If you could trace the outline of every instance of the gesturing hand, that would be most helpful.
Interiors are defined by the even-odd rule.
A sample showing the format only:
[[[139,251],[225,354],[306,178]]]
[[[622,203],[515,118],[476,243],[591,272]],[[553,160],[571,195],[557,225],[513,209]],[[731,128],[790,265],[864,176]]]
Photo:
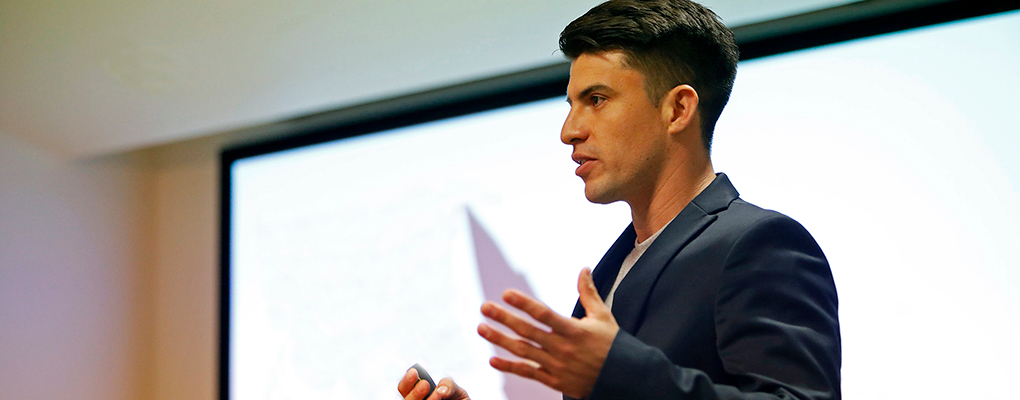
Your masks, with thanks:
[[[483,315],[513,330],[521,339],[510,337],[484,323],[478,326],[478,333],[488,341],[526,360],[513,361],[497,357],[490,358],[490,365],[500,371],[512,373],[538,381],[571,397],[584,398],[590,393],[619,329],[610,309],[602,302],[588,269],[584,268],[578,277],[578,289],[580,301],[586,312],[586,317],[579,319],[561,316],[540,302],[512,289],[503,293],[503,300],[512,307],[522,310],[536,320],[550,327],[552,331],[546,331],[511,313],[503,307],[490,302],[484,303],[481,308]]]

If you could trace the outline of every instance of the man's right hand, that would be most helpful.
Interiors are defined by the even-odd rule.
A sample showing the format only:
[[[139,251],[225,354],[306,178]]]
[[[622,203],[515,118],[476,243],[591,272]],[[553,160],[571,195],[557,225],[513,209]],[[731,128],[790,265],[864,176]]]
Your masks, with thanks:
[[[428,392],[429,388],[429,383],[423,380],[419,381],[417,370],[411,368],[405,374],[398,384],[398,391],[404,400],[470,400],[469,396],[465,390],[454,383],[452,379],[448,377],[439,381],[435,391],[426,399],[425,396]]]

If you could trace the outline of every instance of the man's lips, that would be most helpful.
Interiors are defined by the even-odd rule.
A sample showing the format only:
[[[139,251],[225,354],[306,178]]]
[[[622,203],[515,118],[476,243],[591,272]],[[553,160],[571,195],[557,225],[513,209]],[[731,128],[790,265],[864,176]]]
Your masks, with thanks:
[[[575,171],[576,175],[583,178],[587,175],[594,166],[596,159],[589,156],[574,154],[572,157],[573,161],[579,165]]]

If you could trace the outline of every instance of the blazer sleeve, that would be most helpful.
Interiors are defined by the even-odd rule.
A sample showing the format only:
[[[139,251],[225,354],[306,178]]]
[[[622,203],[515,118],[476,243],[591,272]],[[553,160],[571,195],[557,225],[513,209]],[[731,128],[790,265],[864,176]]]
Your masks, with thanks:
[[[810,234],[797,222],[781,214],[775,213],[752,224],[734,239],[725,260],[715,302],[716,349],[727,375],[727,384],[719,384],[703,371],[673,364],[662,351],[621,330],[616,337],[589,400],[614,399],[782,399],[827,400],[840,398],[840,342],[835,287],[827,261]]]

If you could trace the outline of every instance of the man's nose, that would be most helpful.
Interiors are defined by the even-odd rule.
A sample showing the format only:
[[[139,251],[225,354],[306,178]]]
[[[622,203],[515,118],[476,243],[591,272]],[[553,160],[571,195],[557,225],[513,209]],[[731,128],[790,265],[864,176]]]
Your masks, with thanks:
[[[578,114],[571,110],[568,114],[561,130],[561,141],[565,144],[572,144],[586,140],[587,136],[587,130],[584,125],[583,120]]]

